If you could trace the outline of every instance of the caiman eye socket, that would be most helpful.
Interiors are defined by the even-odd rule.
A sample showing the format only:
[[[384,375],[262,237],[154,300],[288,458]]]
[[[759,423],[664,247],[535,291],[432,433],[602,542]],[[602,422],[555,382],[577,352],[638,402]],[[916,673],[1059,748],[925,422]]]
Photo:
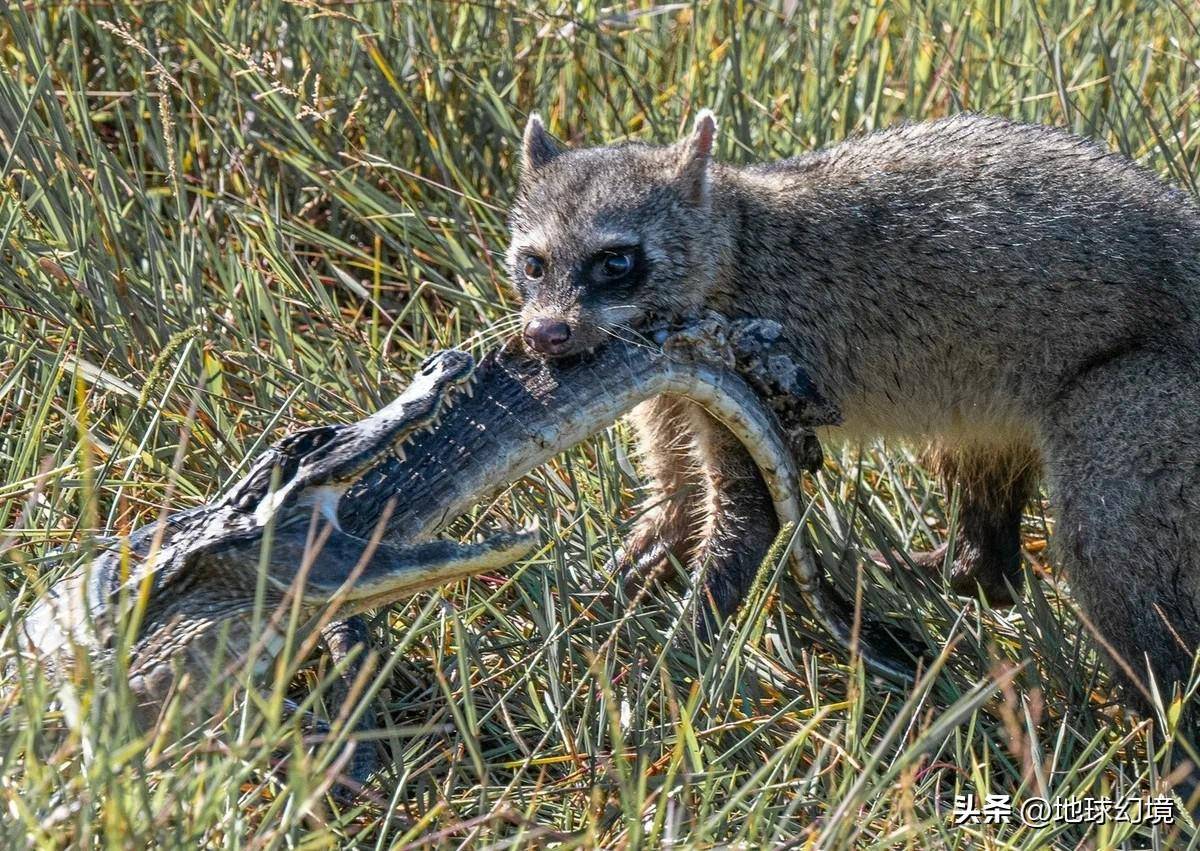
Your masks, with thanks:
[[[534,255],[527,255],[524,259],[522,270],[525,277],[532,280],[542,279],[544,272],[544,262],[541,258]]]
[[[600,255],[599,271],[605,278],[614,279],[625,277],[633,271],[635,264],[635,258],[632,251],[610,251]]]

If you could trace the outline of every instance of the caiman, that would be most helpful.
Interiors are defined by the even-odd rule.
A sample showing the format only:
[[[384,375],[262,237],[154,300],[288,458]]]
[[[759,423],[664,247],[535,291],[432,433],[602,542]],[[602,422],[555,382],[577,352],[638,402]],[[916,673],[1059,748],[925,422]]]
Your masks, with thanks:
[[[348,489],[385,458],[398,457],[415,435],[432,427],[469,388],[475,361],[465,352],[445,351],[429,356],[408,388],[388,406],[356,423],[304,429],[286,436],[256,458],[246,474],[214,501],[144,526],[125,539],[107,541],[98,557],[58,581],[32,609],[23,626],[25,642],[51,675],[64,674],[77,654],[85,652],[102,664],[108,661],[133,621],[126,668],[140,723],[152,723],[173,691],[197,692],[250,661],[261,673],[280,651],[290,606],[298,605],[301,641],[313,626],[387,604],[416,591],[510,563],[528,554],[538,540],[534,529],[502,533],[478,543],[462,544],[440,540],[400,546],[373,540],[369,527],[359,536],[340,528],[337,509]]]
[[[387,408],[355,424],[307,429],[287,436],[256,460],[247,474],[214,502],[144,527],[53,587],[25,621],[27,641],[53,671],[82,649],[103,661],[110,656],[131,613],[138,619],[126,670],[144,720],[151,721],[184,672],[195,688],[225,671],[213,654],[236,660],[255,654],[261,670],[283,643],[270,618],[253,617],[260,562],[266,569],[266,612],[279,611],[298,595],[306,624],[352,615],[429,586],[516,561],[533,549],[537,534],[531,529],[502,533],[476,544],[427,539],[482,498],[608,426],[643,400],[666,393],[697,401],[743,443],[768,484],[780,525],[803,523],[797,459],[819,464],[820,450],[807,427],[835,423],[838,415],[818,397],[802,370],[773,350],[779,327],[768,321],[707,318],[680,326],[659,326],[637,341],[614,341],[583,358],[546,362],[510,345],[489,353],[476,369],[469,355],[451,350],[429,357],[411,387]],[[795,544],[789,552],[794,576],[813,611],[837,639],[849,645],[852,638],[847,605],[832,595],[806,546]],[[337,658],[367,636],[360,618],[348,617],[322,633]],[[910,671],[905,664],[866,645],[859,649],[876,670],[903,679]],[[369,747],[358,754],[348,773],[359,783],[377,765]],[[348,665],[343,678],[354,679],[355,665]]]

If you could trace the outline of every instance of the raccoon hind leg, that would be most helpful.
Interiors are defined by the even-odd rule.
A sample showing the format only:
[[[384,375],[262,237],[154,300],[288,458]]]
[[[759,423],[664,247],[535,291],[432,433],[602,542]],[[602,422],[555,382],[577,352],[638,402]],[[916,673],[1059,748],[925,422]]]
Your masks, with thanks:
[[[1039,454],[1031,445],[1014,444],[1000,447],[979,445],[955,446],[934,445],[925,453],[926,460],[939,476],[947,495],[958,489],[958,524],[954,550],[954,562],[949,575],[950,588],[957,594],[974,596],[981,591],[992,605],[1011,605],[1014,601],[1011,589],[1019,590],[1022,582],[1020,536],[1021,517],[1026,506],[1036,493],[1040,466]],[[945,560],[947,544],[932,551],[914,556],[914,562],[931,570],[940,570]]]
[[[641,502],[641,512],[623,546],[608,566],[622,576],[629,591],[648,581],[672,559],[684,565],[693,546],[696,529],[696,499],[702,491],[703,484],[693,459],[693,436],[689,427],[689,402],[678,397],[663,396],[646,401],[634,409],[631,418],[636,434],[641,463],[647,479],[646,493]]]
[[[1069,581],[1073,597],[1086,617],[1084,628],[1100,634],[1102,648],[1113,661],[1113,672],[1127,684],[1130,701],[1146,710],[1155,687],[1167,702],[1175,685],[1186,687],[1193,675],[1194,658],[1200,643],[1200,368],[1190,350],[1181,346],[1126,354],[1084,374],[1044,411],[1047,440],[1046,467],[1051,499],[1058,518],[1052,543]],[[1194,742],[1200,727],[1195,701],[1189,701],[1188,731]]]

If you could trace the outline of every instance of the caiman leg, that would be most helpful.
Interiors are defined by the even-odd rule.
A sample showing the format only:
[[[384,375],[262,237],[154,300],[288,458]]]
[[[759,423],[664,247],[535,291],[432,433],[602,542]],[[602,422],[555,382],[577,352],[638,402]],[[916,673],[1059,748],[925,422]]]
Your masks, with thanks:
[[[326,702],[332,713],[340,712],[348,699],[355,681],[366,662],[371,645],[368,627],[364,616],[358,615],[326,625],[321,633],[321,641],[329,654],[333,665],[340,665],[358,648],[357,654],[342,670],[336,681],[332,683]],[[363,785],[381,765],[378,742],[371,740],[357,741],[353,753],[345,769],[345,774],[354,784]],[[368,732],[378,728],[378,718],[374,707],[371,703],[363,709],[355,728],[355,732]]]

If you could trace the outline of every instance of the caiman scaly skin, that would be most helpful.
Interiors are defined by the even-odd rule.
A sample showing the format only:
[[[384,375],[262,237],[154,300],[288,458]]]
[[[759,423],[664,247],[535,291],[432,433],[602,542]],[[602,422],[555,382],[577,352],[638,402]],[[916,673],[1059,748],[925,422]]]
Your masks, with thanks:
[[[306,429],[286,436],[257,458],[247,474],[211,504],[167,516],[163,522],[146,525],[126,539],[109,543],[101,554],[52,586],[24,622],[25,644],[51,675],[65,673],[76,655],[85,652],[101,663],[108,663],[131,616],[138,618],[128,660],[128,680],[142,724],[152,723],[173,690],[195,694],[251,661],[263,670],[280,650],[289,607],[298,595],[301,625],[309,629],[334,614],[343,617],[391,602],[418,590],[512,562],[529,553],[537,539],[533,530],[500,534],[484,542],[465,545],[439,540],[404,547],[368,541],[375,519],[362,514],[362,537],[338,527],[337,508],[347,490],[375,465],[396,452],[419,431],[434,425],[470,381],[475,363],[463,352],[445,351],[428,358],[407,390],[384,409],[356,423]],[[255,616],[261,562],[265,564],[265,600]],[[270,537],[269,551],[263,560],[264,536]]]
[[[515,344],[489,354],[480,362],[470,393],[429,432],[414,436],[407,447],[407,461],[389,460],[368,473],[343,504],[342,525],[362,535],[387,499],[400,496],[389,522],[389,539],[405,543],[431,534],[489,494],[606,427],[644,400],[663,394],[686,398],[701,405],[742,443],[765,479],[780,524],[801,522],[803,512],[796,457],[819,461],[819,449],[805,425],[828,425],[837,421],[837,412],[818,396],[800,369],[773,349],[778,327],[758,319],[729,322],[715,315],[678,327],[657,326],[640,342],[615,340],[583,357],[550,361],[529,354]],[[850,646],[852,618],[845,604],[834,596],[806,546],[796,545],[789,554],[797,580],[809,606],[839,642]],[[878,671],[903,680],[909,677],[910,666],[860,641],[862,655]],[[786,411],[792,432],[784,433],[770,407]]]

